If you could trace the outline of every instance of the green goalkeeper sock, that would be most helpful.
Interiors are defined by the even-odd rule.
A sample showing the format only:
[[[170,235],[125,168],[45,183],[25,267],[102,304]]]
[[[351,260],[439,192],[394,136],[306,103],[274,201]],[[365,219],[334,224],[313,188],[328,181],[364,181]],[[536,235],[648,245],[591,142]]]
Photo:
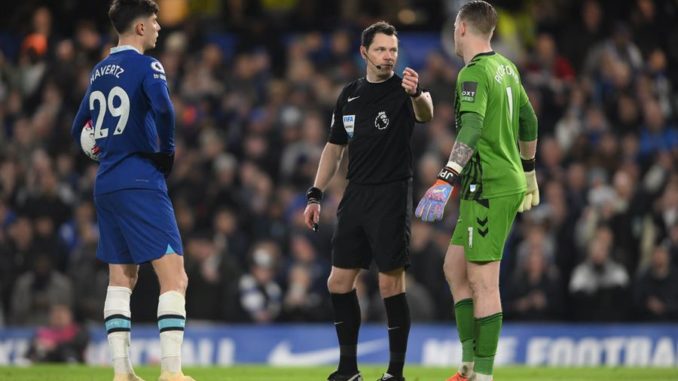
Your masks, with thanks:
[[[455,304],[455,316],[459,339],[462,344],[462,362],[474,362],[474,328],[475,322],[473,314],[473,300],[469,298],[460,301]]]
[[[501,312],[485,317],[476,319],[476,336],[475,359],[474,369],[476,373],[487,375],[492,375],[494,360],[502,325],[503,313]]]

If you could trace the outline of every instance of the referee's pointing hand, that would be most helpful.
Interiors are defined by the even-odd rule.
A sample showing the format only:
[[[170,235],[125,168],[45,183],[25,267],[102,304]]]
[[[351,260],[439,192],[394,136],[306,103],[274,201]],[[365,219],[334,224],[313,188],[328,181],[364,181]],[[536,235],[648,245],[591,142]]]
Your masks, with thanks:
[[[418,85],[418,73],[412,69],[407,66],[403,71],[402,82],[402,86],[408,95],[413,95],[416,93]]]

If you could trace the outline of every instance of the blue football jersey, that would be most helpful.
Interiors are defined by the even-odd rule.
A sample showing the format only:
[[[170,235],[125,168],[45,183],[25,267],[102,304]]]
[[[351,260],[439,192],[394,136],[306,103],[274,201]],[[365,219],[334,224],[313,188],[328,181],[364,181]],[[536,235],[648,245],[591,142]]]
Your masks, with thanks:
[[[79,142],[81,130],[88,119],[92,121],[96,143],[100,147],[99,166],[96,178],[94,194],[101,194],[123,189],[133,189],[138,188],[168,190],[162,173],[147,159],[141,158],[139,152],[174,152],[174,112],[169,95],[164,70],[160,62],[153,58],[142,54],[130,46],[121,46],[111,49],[110,55],[96,65],[91,72],[90,84],[72,126],[72,136]]]

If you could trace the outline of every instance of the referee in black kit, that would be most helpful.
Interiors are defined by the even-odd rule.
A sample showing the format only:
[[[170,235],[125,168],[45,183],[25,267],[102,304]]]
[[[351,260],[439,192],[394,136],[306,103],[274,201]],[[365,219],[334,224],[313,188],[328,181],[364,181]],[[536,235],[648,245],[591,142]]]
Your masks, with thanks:
[[[337,213],[338,220],[332,241],[332,269],[328,281],[334,313],[334,321],[340,347],[340,359],[338,369],[328,377],[328,381],[362,381],[356,362],[358,333],[361,321],[360,309],[355,289],[355,282],[361,268],[368,269],[373,259],[379,269],[379,288],[384,301],[388,322],[390,360],[388,370],[379,380],[404,381],[403,369],[410,326],[410,316],[405,294],[405,270],[409,265],[410,220],[412,212],[412,185],[413,167],[410,140],[415,122],[429,122],[434,114],[432,102],[429,92],[422,92],[418,85],[418,74],[410,68],[404,69],[402,78],[395,74],[394,69],[398,55],[398,38],[394,26],[382,21],[371,25],[362,32],[360,52],[366,63],[366,76],[345,86],[337,101],[332,120],[329,140],[322,153],[314,184],[307,192],[308,203],[304,215],[307,226],[316,230],[321,210],[320,203],[324,190],[338,169],[347,146],[349,154],[347,178],[349,182]]]

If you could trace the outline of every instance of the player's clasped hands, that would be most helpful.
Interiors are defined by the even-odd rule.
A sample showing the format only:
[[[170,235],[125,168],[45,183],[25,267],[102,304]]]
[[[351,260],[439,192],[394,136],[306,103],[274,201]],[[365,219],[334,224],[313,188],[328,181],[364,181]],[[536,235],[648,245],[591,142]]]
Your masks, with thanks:
[[[452,193],[453,187],[448,183],[438,179],[427,191],[419,203],[415,211],[415,216],[426,222],[434,222],[442,219],[446,205]]]

